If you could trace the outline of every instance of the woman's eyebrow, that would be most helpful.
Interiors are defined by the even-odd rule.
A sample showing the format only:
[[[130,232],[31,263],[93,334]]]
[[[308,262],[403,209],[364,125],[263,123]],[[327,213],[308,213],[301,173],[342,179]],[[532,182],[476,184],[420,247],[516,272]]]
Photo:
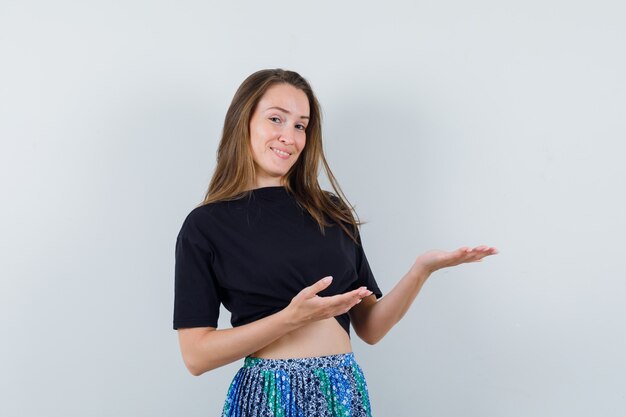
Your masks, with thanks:
[[[276,106],[271,106],[273,107],[269,107],[265,110],[276,109],[277,109],[284,112],[288,114],[292,114],[289,111],[283,108]],[[305,119],[311,119],[307,116],[300,116],[300,118]]]

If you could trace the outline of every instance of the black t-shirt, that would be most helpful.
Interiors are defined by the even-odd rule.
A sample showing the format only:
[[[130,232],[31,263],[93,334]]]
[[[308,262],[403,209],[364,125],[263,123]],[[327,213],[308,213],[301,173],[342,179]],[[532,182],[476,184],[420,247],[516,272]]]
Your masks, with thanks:
[[[214,202],[193,209],[185,219],[176,240],[175,253],[175,293],[173,323],[173,329],[195,327],[217,327],[221,302],[231,313],[231,325],[235,327],[255,321],[284,309],[302,289],[329,275],[333,276],[333,282],[317,295],[326,296],[344,293],[365,285],[378,299],[382,296],[361,245],[357,245],[336,222],[325,228],[325,237],[321,233],[318,224],[307,211],[299,206],[295,198],[282,186],[255,188],[249,196],[237,200]],[[350,320],[348,312],[335,317],[350,336]]]

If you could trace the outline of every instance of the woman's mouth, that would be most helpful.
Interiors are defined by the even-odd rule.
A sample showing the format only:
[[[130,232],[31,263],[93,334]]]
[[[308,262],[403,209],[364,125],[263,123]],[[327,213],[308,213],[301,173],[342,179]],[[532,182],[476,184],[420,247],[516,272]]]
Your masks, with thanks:
[[[271,147],[270,148],[276,155],[282,159],[288,159],[290,156],[290,154]]]

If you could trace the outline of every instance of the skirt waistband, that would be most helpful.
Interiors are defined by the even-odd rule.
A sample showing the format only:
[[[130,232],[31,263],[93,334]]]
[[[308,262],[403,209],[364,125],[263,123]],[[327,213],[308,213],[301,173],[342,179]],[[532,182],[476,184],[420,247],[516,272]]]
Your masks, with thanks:
[[[310,369],[332,367],[343,367],[356,365],[355,357],[353,352],[339,354],[313,357],[281,359],[276,359],[262,358],[247,356],[245,357],[243,367],[247,368],[268,369],[272,370],[281,369]]]

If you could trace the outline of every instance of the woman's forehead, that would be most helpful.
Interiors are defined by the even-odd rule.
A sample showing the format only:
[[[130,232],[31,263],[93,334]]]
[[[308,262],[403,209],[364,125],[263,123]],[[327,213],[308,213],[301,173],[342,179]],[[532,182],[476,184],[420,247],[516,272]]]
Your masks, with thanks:
[[[299,118],[309,118],[309,107],[308,98],[303,91],[290,85],[282,84],[270,87],[265,93],[259,102],[259,109],[263,111],[271,109],[279,110],[285,113],[293,115],[294,114]]]

